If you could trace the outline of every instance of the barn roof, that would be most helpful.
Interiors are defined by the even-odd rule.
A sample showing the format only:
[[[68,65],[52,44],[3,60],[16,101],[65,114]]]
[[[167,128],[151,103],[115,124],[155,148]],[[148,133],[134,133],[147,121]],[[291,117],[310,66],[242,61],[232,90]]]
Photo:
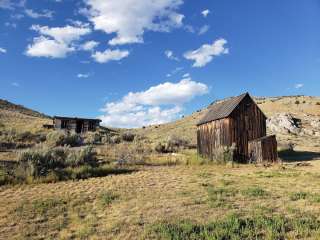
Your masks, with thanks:
[[[241,95],[236,97],[229,98],[229,99],[218,102],[209,107],[209,111],[208,112],[197,124],[198,125],[204,124],[212,121],[228,117],[246,96],[250,96],[249,93],[245,93]]]

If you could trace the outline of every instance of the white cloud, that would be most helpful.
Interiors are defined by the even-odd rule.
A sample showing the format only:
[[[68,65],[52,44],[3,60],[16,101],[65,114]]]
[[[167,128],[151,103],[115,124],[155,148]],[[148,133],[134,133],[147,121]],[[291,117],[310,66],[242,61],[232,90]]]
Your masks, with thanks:
[[[105,125],[117,127],[137,127],[168,122],[176,119],[183,109],[183,104],[193,99],[194,97],[206,94],[208,91],[208,87],[202,83],[193,81],[189,78],[186,78],[177,83],[167,82],[152,87],[145,91],[134,93],[130,92],[117,102],[107,102],[103,109],[104,115],[100,117]]]
[[[26,55],[32,57],[39,57],[58,58],[65,58],[68,53],[75,51],[75,47],[69,47],[67,44],[56,41],[43,36],[38,37],[33,39],[33,43],[27,46]]]
[[[224,46],[227,42],[226,40],[221,38],[215,41],[210,45],[211,44],[205,44],[200,47],[200,48],[193,51],[189,51],[184,54],[184,57],[189,60],[193,60],[194,62],[193,67],[203,67],[207,64],[212,61],[214,57],[219,56],[223,54],[227,54],[229,53],[229,49]]]
[[[86,42],[80,46],[80,49],[86,51],[90,51],[97,47],[99,44],[99,42],[93,41],[88,41]]]
[[[174,57],[173,51],[169,50],[167,50],[166,49],[165,54],[167,58],[172,60],[179,61],[179,58],[175,56]]]
[[[198,35],[202,35],[206,33],[210,28],[210,26],[209,25],[206,25],[202,26],[199,30]]]
[[[10,84],[14,87],[20,87],[20,84],[16,82],[14,82]]]
[[[31,9],[25,9],[25,11],[26,15],[32,18],[36,18],[34,19],[41,18],[50,18],[50,20],[53,16],[53,13],[55,12],[46,9],[41,12],[36,12]]]
[[[206,9],[204,10],[200,13],[204,16],[202,17],[207,17],[209,15],[210,11],[209,9]]]
[[[295,84],[294,88],[299,89],[304,87],[304,84],[300,83],[296,83],[298,84]]]
[[[95,29],[103,31],[108,34],[117,34],[114,38],[109,41],[109,45],[115,45],[135,43],[143,43],[143,35],[145,31],[156,31],[167,32],[174,28],[181,27],[184,16],[176,11],[182,3],[183,5],[183,0],[138,0],[140,1],[132,0],[125,0],[117,1],[107,0],[103,1],[99,0],[85,0],[85,2],[88,7],[87,9],[82,9],[81,12],[86,15],[93,24]]]
[[[62,58],[66,57],[67,54],[76,50],[74,42],[80,39],[84,35],[89,34],[92,30],[86,25],[76,26],[72,26],[68,25],[64,27],[56,27],[50,28],[47,26],[32,25],[31,30],[37,31],[41,35],[38,37],[34,37],[32,44],[27,45],[26,56],[37,57]]]
[[[81,78],[86,78],[90,77],[91,74],[89,73],[83,73],[85,74],[80,73],[76,75],[78,76],[76,77]]]
[[[3,48],[0,47],[0,53],[4,53],[3,54],[7,52],[7,50]]]
[[[16,0],[12,1],[14,0],[0,0],[0,9],[14,10],[15,8],[20,7],[24,7],[26,0],[19,0],[21,1]]]
[[[117,49],[113,50],[108,49],[103,52],[96,51],[92,56],[96,62],[101,63],[106,63],[110,61],[118,61],[124,58],[128,57],[129,53],[130,55],[129,51],[125,50],[121,50]]]
[[[185,73],[183,76],[183,78],[190,78],[190,74],[189,73]]]

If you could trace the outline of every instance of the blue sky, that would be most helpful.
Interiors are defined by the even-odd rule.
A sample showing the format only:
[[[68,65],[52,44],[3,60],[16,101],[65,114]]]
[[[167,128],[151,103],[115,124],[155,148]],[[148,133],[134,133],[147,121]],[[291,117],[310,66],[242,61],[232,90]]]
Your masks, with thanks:
[[[100,117],[107,126],[134,127],[171,121],[205,106],[216,99],[236,95],[247,91],[256,96],[269,96],[303,94],[308,95],[319,95],[320,57],[320,0],[270,0],[266,1],[246,0],[196,0],[125,0],[121,1],[111,0],[41,0],[0,0],[0,97],[26,106],[51,115]]]

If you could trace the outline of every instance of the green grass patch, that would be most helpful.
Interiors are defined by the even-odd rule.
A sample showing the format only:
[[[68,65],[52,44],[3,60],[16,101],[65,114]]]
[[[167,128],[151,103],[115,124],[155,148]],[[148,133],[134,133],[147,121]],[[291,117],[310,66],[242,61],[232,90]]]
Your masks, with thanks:
[[[189,221],[170,222],[166,221],[154,224],[146,232],[145,239],[156,239],[165,240],[169,239],[182,240],[186,239],[197,240],[231,240],[276,239],[301,239],[319,236],[320,231],[320,221],[315,216],[306,214],[301,216],[297,216],[293,218],[289,218],[282,215],[275,215],[271,216],[263,215],[255,215],[247,217],[242,217],[238,215],[231,215],[221,220],[217,220],[207,224],[200,224]]]
[[[251,187],[246,189],[240,192],[244,195],[250,197],[264,197],[269,195],[269,193],[262,188],[257,186],[255,187]]]
[[[290,193],[289,197],[291,201],[297,201],[302,199],[306,199],[309,195],[310,197],[310,194],[306,192],[302,192],[302,191],[300,192],[296,192]]]
[[[107,191],[105,192],[101,194],[100,194],[99,198],[101,203],[103,207],[108,206],[113,202],[119,198],[119,195],[118,195],[111,191]]]
[[[212,207],[226,207],[230,206],[230,202],[231,198],[235,196],[237,194],[237,190],[230,188],[220,187],[216,188],[210,185],[207,188],[208,198],[208,202],[211,208]]]

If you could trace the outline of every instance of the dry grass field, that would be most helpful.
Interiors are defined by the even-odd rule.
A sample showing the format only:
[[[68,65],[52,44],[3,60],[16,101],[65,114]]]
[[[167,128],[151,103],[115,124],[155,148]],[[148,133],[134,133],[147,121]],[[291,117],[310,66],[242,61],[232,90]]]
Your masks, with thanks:
[[[211,163],[201,164],[195,149],[182,151],[174,154],[159,154],[143,152],[138,156],[144,161],[116,166],[113,161],[123,155],[130,155],[133,145],[128,144],[108,145],[95,145],[98,157],[111,170],[102,172],[98,176],[80,180],[50,181],[45,183],[40,181],[27,184],[12,184],[0,186],[0,239],[159,239],[320,239],[320,141],[318,136],[281,134],[277,137],[280,144],[293,143],[295,151],[280,153],[283,162],[275,165],[248,165],[234,164],[220,165]],[[302,119],[320,116],[320,98],[306,97],[260,98],[256,100],[268,116],[283,112],[288,112]],[[182,136],[195,144],[195,124],[207,110],[205,109],[172,123],[133,130],[151,148],[155,142],[166,139],[169,135]],[[0,112],[2,129],[14,128],[37,132],[45,131],[41,128],[43,123],[50,123],[50,119],[2,109]],[[0,152],[0,160],[16,160],[17,155],[16,151]],[[307,124],[302,123],[305,128],[312,128]]]

